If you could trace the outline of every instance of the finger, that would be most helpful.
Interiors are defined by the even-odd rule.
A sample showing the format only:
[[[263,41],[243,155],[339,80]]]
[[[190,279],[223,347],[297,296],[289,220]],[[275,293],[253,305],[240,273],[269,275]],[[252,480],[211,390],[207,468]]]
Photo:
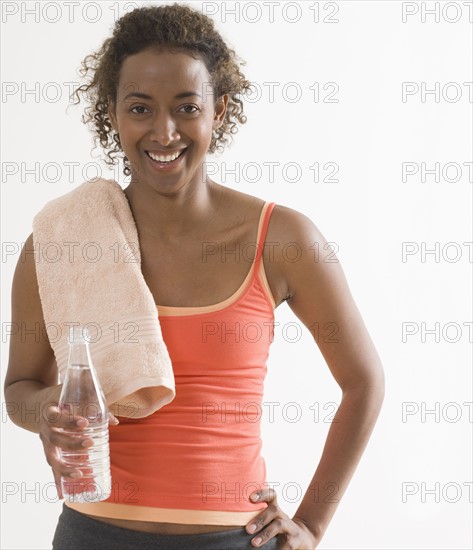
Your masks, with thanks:
[[[93,440],[88,436],[79,432],[75,434],[64,433],[55,428],[51,428],[49,439],[50,444],[55,447],[58,447],[65,450],[76,451],[87,449],[93,445]]]
[[[79,470],[65,467],[63,462],[59,458],[60,456],[59,449],[56,448],[51,454],[52,456],[51,460],[47,460],[51,465],[51,469],[52,469],[57,492],[59,499],[64,499],[64,494],[62,490],[62,479],[69,480],[67,479],[73,480],[81,477],[83,473]]]
[[[287,523],[282,518],[278,517],[266,525],[264,529],[258,532],[256,536],[251,540],[251,544],[255,547],[259,547],[267,543],[271,539],[284,531],[284,525]]]
[[[88,419],[82,416],[75,414],[71,407],[66,404],[60,408],[60,407],[51,405],[46,408],[45,415],[45,419],[50,427],[63,428],[72,431],[79,431],[87,427],[89,423]]]
[[[62,489],[62,481],[69,482],[73,482],[82,476],[75,476],[77,471],[72,472],[72,475],[66,475],[62,474],[56,470],[53,469],[53,474],[58,495],[58,499],[63,499],[64,495]]]
[[[264,501],[277,503],[277,494],[275,490],[271,488],[264,488],[266,489],[261,489],[255,492],[250,494],[250,498],[252,502],[257,502]]]
[[[50,405],[45,409],[44,414],[44,416],[48,423],[52,425],[57,425],[57,424],[61,419],[61,411],[58,406]]]
[[[277,497],[276,492],[272,489],[261,489],[251,494],[250,495],[250,500],[254,502],[261,502],[265,501],[269,503],[267,507],[260,514],[255,517],[245,526],[248,533],[252,534],[256,533],[271,522],[277,516],[280,511],[277,502]]]
[[[68,478],[78,478],[82,476],[82,471],[78,467],[73,464],[69,464],[65,461],[62,458],[60,451],[57,447],[52,447],[52,450],[47,454],[47,458],[48,462],[53,470],[55,476],[58,476],[59,482],[61,477]],[[87,457],[87,455],[84,455],[84,461]]]
[[[274,537],[278,537],[278,547],[282,550],[290,550],[294,548],[300,548],[300,542],[307,542],[306,540],[301,538],[299,526],[293,522],[289,516],[281,511],[282,516],[279,515],[274,519],[261,531],[257,533],[251,541],[252,545],[256,547],[261,547]],[[307,546],[303,546],[305,549]]]
[[[117,417],[115,416],[110,412],[109,413],[109,422],[113,425],[118,425],[119,423],[119,421]]]
[[[249,522],[246,527],[247,532],[251,534],[255,534],[260,531],[266,526],[269,525],[274,518],[278,517],[279,513],[281,512],[277,506],[270,505],[266,508]]]

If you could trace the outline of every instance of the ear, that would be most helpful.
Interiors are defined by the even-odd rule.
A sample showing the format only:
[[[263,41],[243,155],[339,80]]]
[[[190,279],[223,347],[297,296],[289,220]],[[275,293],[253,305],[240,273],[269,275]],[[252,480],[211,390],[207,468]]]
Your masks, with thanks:
[[[111,124],[113,130],[118,133],[118,126],[116,116],[116,105],[113,100],[109,95],[108,97],[108,114]]]
[[[214,114],[213,126],[213,130],[219,128],[223,123],[225,116],[228,103],[229,95],[225,94],[220,96],[216,104]]]

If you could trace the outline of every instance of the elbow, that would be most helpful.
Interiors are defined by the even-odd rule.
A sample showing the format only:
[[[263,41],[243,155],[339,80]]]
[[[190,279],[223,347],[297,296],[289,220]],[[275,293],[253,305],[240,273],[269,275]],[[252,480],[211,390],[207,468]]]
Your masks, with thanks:
[[[13,423],[17,424],[16,419],[16,413],[18,410],[18,404],[13,398],[11,394],[11,389],[12,383],[8,384],[5,383],[3,391],[4,395],[5,409],[7,416]]]
[[[347,395],[356,396],[361,399],[370,401],[374,407],[377,403],[380,409],[385,397],[385,377],[384,370],[381,363],[378,363],[376,367],[369,369],[369,372],[354,382],[341,388],[344,396]]]
[[[380,405],[384,401],[385,391],[385,376],[384,369],[381,362],[380,362],[378,367],[375,372],[375,373],[372,377],[373,386],[377,395],[380,400]]]
[[[365,383],[365,388],[376,396],[383,401],[385,393],[385,375],[383,367],[380,361],[376,368],[371,371]]]

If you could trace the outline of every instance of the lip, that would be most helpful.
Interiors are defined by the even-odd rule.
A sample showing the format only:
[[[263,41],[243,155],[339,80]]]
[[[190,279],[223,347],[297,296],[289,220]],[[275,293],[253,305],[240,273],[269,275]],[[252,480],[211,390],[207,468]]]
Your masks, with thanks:
[[[187,148],[183,148],[172,151],[168,151],[164,152],[160,151],[149,151],[149,152],[162,155],[175,153],[177,152],[181,152],[181,155],[175,160],[170,163],[162,163],[158,161],[154,161],[148,154],[148,150],[145,151],[145,155],[152,168],[160,172],[173,170],[179,167],[185,155]]]

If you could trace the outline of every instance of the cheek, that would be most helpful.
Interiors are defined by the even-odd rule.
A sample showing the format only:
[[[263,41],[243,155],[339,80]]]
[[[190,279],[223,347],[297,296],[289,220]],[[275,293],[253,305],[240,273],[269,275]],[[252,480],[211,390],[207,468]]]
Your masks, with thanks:
[[[139,139],[142,133],[136,125],[124,122],[119,126],[120,141],[123,149],[132,149],[134,145]]]
[[[201,145],[202,149],[207,149],[211,141],[212,137],[213,130],[212,123],[212,119],[206,120],[201,123],[196,131],[196,137]]]

